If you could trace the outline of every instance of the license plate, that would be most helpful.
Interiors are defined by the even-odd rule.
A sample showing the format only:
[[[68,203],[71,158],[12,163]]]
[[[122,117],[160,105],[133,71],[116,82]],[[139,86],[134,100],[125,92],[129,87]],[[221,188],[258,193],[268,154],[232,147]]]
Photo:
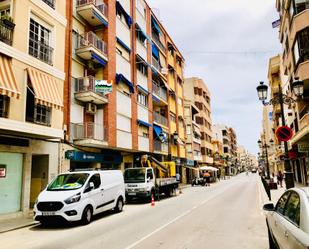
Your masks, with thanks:
[[[55,212],[42,212],[42,216],[54,216],[55,214]]]
[[[129,191],[128,195],[132,195],[132,196],[137,194],[133,192],[134,193],[130,193]]]

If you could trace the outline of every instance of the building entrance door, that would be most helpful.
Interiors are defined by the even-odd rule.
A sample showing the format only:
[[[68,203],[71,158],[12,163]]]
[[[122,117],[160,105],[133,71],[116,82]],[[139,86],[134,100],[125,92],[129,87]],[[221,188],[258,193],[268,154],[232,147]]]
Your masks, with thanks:
[[[48,176],[49,160],[49,156],[47,155],[34,155],[32,156],[31,175],[31,179],[30,200],[30,208],[33,208],[35,201],[37,198],[40,192],[47,186],[48,182]]]
[[[21,210],[22,173],[23,163],[23,155],[16,153],[6,153],[0,152],[0,204],[1,202],[0,209],[0,215],[4,214],[17,212]]]

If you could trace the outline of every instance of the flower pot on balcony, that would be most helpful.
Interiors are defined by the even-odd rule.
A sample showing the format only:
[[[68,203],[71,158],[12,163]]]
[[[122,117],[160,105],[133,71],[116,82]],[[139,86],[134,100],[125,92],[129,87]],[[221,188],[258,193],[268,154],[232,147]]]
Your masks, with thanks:
[[[5,15],[1,17],[2,22],[4,23],[6,27],[10,29],[14,29],[15,25],[14,21],[12,17],[7,15]]]

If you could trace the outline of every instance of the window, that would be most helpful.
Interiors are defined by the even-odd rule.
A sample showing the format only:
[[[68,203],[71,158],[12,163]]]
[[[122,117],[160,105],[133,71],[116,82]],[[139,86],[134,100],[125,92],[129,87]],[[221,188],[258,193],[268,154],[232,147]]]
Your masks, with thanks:
[[[55,9],[55,1],[53,0],[42,0],[42,1],[52,8]]]
[[[146,65],[141,61],[137,61],[136,66],[137,66],[137,70],[143,74],[143,75],[147,76],[148,74],[148,69]]]
[[[179,97],[177,101],[179,106],[180,104],[182,107],[182,99],[180,98]]]
[[[29,41],[29,54],[36,58],[41,60],[48,64],[52,65],[52,56],[53,48],[50,47],[51,37],[51,31],[49,30],[32,19],[30,19]]]
[[[291,3],[292,6],[294,3],[294,6],[293,6],[295,11],[294,12],[295,15],[307,9],[309,9],[309,0],[294,0],[293,3]]]
[[[287,201],[290,194],[290,192],[288,192],[284,194],[283,195],[279,200],[276,206],[276,212],[278,212],[278,213],[283,215],[284,213],[285,206]]]
[[[138,92],[138,97],[137,95],[138,101],[138,103],[146,107],[148,107],[148,96],[145,94],[141,92]]]
[[[148,169],[147,172],[147,179],[150,178],[148,179],[153,179],[153,174],[151,169]]]
[[[172,113],[170,113],[170,121],[175,123],[176,121],[176,115]]]
[[[298,226],[299,226],[300,218],[300,199],[297,193],[296,192],[292,192],[288,201],[284,212],[284,216],[286,217],[292,222]]]
[[[301,63],[305,61],[309,60],[309,27],[306,28],[300,31],[296,34],[296,41],[294,47],[294,54],[295,64]]]
[[[79,35],[77,31],[73,30],[72,31],[72,54],[75,54],[75,50],[78,48],[79,44]]]
[[[146,16],[145,4],[144,4],[143,0],[137,0],[136,3],[136,7],[140,14],[145,18]]]
[[[98,174],[93,175],[90,179],[89,182],[89,183],[92,182],[94,183],[94,188],[96,189],[100,187],[101,183],[100,175]]]
[[[37,123],[45,125],[50,125],[51,108],[43,105],[37,105],[35,106],[34,117],[34,122]]]
[[[10,13],[10,8],[8,7],[4,9],[1,9],[0,12],[0,19],[3,15],[4,16],[8,15],[9,17]]]
[[[8,116],[9,105],[10,99],[9,97],[4,95],[0,95],[0,117],[7,118]]]

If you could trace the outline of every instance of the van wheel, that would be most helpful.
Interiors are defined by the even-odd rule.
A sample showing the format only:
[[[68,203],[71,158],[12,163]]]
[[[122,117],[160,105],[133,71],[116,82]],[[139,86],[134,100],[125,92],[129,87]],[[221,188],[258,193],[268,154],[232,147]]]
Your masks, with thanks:
[[[118,213],[122,212],[123,208],[124,205],[123,200],[120,196],[117,201],[116,205],[114,209],[115,212]]]
[[[84,209],[81,221],[83,225],[86,225],[90,223],[92,219],[92,208],[89,206],[88,206]]]

